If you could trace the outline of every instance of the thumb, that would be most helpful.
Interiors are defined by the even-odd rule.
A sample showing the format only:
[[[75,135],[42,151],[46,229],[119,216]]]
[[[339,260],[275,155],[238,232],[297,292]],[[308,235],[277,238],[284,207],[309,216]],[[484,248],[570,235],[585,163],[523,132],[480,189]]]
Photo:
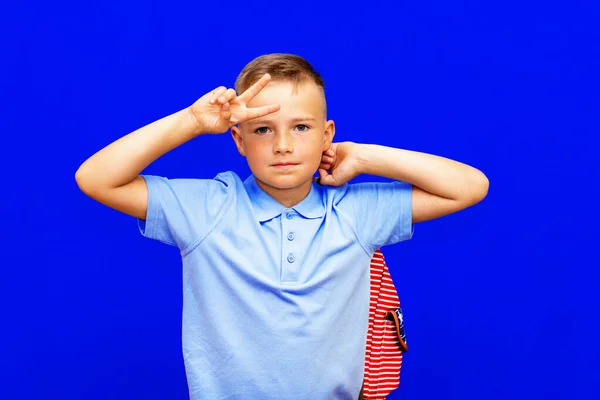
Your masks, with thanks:
[[[332,175],[328,174],[326,170],[321,168],[320,167],[318,171],[319,175],[319,183],[322,185],[326,185],[333,186],[337,183],[336,182]]]
[[[230,107],[229,102],[226,102],[219,107],[219,110],[220,118],[223,120],[229,121],[231,117],[231,111]]]

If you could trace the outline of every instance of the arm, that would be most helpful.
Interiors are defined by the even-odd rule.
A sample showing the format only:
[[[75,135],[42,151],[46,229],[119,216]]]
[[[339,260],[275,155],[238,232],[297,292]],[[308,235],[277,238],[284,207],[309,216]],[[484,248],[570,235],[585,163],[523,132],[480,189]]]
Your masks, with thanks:
[[[188,109],[184,109],[141,128],[121,138],[102,149],[85,161],[78,169],[75,176],[79,188],[87,195],[101,203],[129,215],[142,219],[146,219],[148,193],[146,184],[143,178],[138,175],[151,163],[169,151],[198,135],[198,128],[194,117]]]
[[[246,103],[262,90],[270,80],[270,75],[265,75],[240,96],[236,97],[235,90],[220,87],[198,99],[193,105],[141,128],[121,138],[94,154],[79,167],[75,176],[79,188],[86,194],[99,202],[124,213],[142,219],[146,218],[148,199],[148,191],[145,181],[138,174],[152,162],[176,147],[204,133],[224,133],[232,126],[243,121],[263,116],[279,110],[279,105],[273,105],[256,108],[247,108]]]
[[[468,165],[453,160],[430,154],[376,145],[349,143],[336,143],[324,155],[320,171],[321,183],[338,185],[360,174],[367,174],[384,177],[413,184],[412,201],[413,223],[434,219],[465,209],[481,201],[487,194],[489,182],[486,176],[480,171]],[[326,175],[326,170],[331,170],[331,175]]]
[[[420,222],[441,217],[469,207],[481,201],[487,194],[489,182],[486,176],[480,171],[468,165],[453,160],[430,154],[376,145],[360,145],[357,149],[357,157],[360,173],[380,176],[413,184],[412,202],[413,206],[413,222]]]

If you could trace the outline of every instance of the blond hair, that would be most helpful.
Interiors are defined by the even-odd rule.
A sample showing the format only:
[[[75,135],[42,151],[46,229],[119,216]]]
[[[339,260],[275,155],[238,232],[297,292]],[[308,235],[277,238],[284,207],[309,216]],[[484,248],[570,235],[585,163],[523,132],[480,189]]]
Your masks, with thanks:
[[[256,82],[265,74],[271,75],[272,81],[288,81],[297,84],[302,82],[309,81],[324,89],[325,85],[321,76],[313,67],[310,63],[303,58],[294,54],[274,53],[260,56],[251,61],[242,69],[235,82],[235,89],[238,94],[242,93]]]
[[[238,95],[242,93],[260,79],[264,74],[268,73],[271,77],[271,81],[281,81],[293,83],[297,87],[298,83],[311,82],[320,87],[324,95],[324,82],[321,76],[307,60],[300,56],[294,54],[278,53],[273,53],[257,57],[251,61],[242,69],[235,82],[235,89]]]

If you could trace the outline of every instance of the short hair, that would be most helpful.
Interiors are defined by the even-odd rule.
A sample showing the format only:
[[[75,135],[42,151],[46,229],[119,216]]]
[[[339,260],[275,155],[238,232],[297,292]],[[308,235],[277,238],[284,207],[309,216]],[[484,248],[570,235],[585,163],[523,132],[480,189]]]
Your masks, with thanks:
[[[291,82],[295,85],[305,82],[312,82],[322,89],[324,94],[324,81],[321,76],[308,61],[299,55],[283,53],[272,53],[257,57],[251,61],[242,69],[235,82],[235,89],[238,95],[242,93],[255,83],[267,72],[271,77],[272,81],[280,81]]]

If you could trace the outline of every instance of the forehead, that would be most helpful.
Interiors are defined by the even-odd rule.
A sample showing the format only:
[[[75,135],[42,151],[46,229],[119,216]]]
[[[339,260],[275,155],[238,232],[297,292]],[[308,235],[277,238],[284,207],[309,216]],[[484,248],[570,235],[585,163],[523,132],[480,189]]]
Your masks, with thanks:
[[[281,107],[279,111],[273,114],[273,116],[280,116],[287,115],[292,117],[296,114],[300,114],[309,115],[316,118],[324,116],[325,101],[323,90],[318,86],[311,82],[301,82],[296,84],[288,81],[272,81],[257,95],[248,103],[248,107],[259,107],[274,104],[280,104]]]

